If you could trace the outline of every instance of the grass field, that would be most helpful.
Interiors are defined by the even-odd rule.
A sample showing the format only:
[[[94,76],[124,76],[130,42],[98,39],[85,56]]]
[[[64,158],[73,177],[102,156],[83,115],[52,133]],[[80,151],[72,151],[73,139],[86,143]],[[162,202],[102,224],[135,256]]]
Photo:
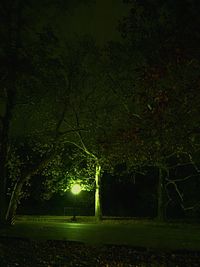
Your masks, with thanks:
[[[160,223],[150,220],[127,218],[120,218],[108,217],[99,223],[92,217],[77,217],[77,221],[73,223],[71,217],[55,216],[19,216],[15,225],[6,229],[0,229],[0,266],[41,267],[53,266],[62,267],[82,266],[86,267],[172,267],[196,267],[200,266],[200,225],[196,224],[182,223]],[[78,239],[86,234],[81,232],[82,227],[89,233],[89,237],[85,243],[81,239],[79,243],[64,237],[67,232],[66,237],[72,233],[72,236],[78,234]],[[113,238],[113,234],[117,228],[122,231],[125,231],[127,244],[125,245],[120,243],[120,236]],[[88,241],[94,241],[98,234],[99,229],[101,243],[96,244]],[[118,240],[118,243],[111,242]]]
[[[130,245],[137,247],[143,247],[168,250],[193,250],[200,251],[200,224],[178,223],[161,223],[151,220],[146,220],[127,218],[106,217],[99,223],[92,217],[77,217],[76,223],[72,224],[71,217],[57,216],[19,216],[17,219],[16,225],[8,229],[0,231],[0,235],[7,236],[23,237],[33,239],[40,239],[47,240],[51,239],[60,240],[67,239],[67,236],[75,236],[79,241],[87,243],[97,242],[103,244],[121,244],[119,243]],[[84,224],[87,231],[77,235],[78,230],[74,229],[77,227],[81,228],[81,224]],[[124,231],[125,236],[123,240],[120,235],[119,231]],[[101,237],[94,231],[99,231],[99,230],[103,231]],[[90,228],[93,232],[93,236],[90,232]],[[68,223],[69,228],[65,229]],[[95,227],[99,225],[100,229]]]

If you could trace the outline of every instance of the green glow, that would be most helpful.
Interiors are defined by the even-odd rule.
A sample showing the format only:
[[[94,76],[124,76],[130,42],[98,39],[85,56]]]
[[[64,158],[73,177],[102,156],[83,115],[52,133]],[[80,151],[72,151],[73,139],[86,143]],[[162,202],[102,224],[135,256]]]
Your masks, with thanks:
[[[78,184],[74,184],[73,186],[72,184],[71,191],[72,193],[76,195],[80,193],[82,189],[80,185]]]

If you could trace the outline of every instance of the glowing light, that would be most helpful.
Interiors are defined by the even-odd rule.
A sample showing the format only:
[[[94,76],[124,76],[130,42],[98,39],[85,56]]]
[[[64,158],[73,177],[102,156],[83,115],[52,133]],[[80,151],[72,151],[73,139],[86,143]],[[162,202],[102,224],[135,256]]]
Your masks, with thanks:
[[[78,184],[74,184],[73,186],[72,184],[71,191],[72,193],[76,195],[80,193],[82,189],[80,185]]]

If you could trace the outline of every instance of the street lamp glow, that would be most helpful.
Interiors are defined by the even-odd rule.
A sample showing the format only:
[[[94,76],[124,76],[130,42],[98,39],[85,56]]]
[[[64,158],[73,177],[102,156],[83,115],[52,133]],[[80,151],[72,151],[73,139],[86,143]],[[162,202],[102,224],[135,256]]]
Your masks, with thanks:
[[[82,190],[80,185],[78,184],[74,184],[71,189],[71,192],[76,195],[80,193],[81,191]]]

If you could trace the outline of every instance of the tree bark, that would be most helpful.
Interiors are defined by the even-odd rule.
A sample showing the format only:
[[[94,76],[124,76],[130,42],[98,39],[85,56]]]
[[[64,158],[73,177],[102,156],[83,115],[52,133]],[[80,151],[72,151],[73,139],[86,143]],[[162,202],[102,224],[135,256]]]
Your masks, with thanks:
[[[101,196],[101,167],[99,163],[96,164],[95,181],[95,216],[98,221],[100,221],[102,218],[102,213]]]
[[[26,181],[39,172],[48,165],[55,156],[56,152],[57,154],[56,146],[55,144],[55,146],[51,152],[51,153],[45,156],[37,165],[33,167],[28,171],[22,174],[20,179],[17,180],[12,192],[9,202],[6,214],[6,220],[7,224],[9,224],[13,223],[13,220],[15,216],[16,212],[20,199],[20,195],[23,187]]]
[[[20,194],[22,190],[22,188],[25,182],[29,177],[28,177],[25,179],[17,181],[13,189],[9,203],[6,214],[6,223],[10,225],[14,224],[15,220],[16,211],[18,206],[18,204],[20,200]]]
[[[0,224],[2,225],[6,224],[6,193],[6,182],[7,182],[5,170],[5,161],[3,158],[1,163],[0,170],[1,175],[0,180]],[[2,157],[2,152],[1,154],[1,159]]]
[[[5,113],[2,119],[2,128],[0,142],[0,194],[0,224],[5,224],[6,222],[6,216],[5,218],[6,212],[6,204],[7,182],[8,172],[7,165],[9,149],[10,143],[9,145],[9,140],[10,126],[12,118],[14,106],[15,93],[12,86],[12,88],[8,88],[7,93],[7,97],[6,102],[7,100],[6,106]]]
[[[1,117],[1,121],[0,146],[0,224],[6,224],[7,195],[7,186],[8,170],[7,166],[9,149],[10,145],[10,133],[11,123],[13,116],[13,111],[15,107],[16,93],[16,86],[18,63],[18,51],[20,39],[20,14],[19,5],[17,1],[16,1],[11,4],[13,5],[5,7],[5,21],[6,25],[4,25],[7,30],[8,34],[8,38],[5,51],[5,56],[7,60],[6,64],[7,72],[7,76],[5,81],[4,88],[5,109]]]

